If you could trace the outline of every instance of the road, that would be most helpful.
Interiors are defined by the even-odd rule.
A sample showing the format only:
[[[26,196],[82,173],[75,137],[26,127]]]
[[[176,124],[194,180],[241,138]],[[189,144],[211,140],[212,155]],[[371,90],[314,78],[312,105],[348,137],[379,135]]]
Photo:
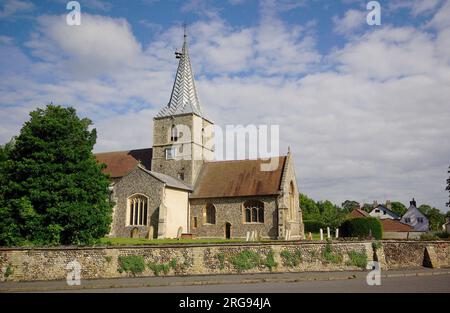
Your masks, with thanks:
[[[345,280],[319,281],[310,281],[287,283],[266,283],[244,284],[209,285],[201,286],[180,286],[158,287],[126,288],[118,288],[68,291],[63,292],[115,293],[303,293],[307,292],[320,293],[334,293],[338,292],[353,293],[374,293],[387,292],[391,293],[406,292],[423,292],[432,293],[439,292],[450,293],[450,274],[444,275],[423,276],[401,277],[386,277],[381,279],[382,286],[367,286],[365,279],[360,278]]]

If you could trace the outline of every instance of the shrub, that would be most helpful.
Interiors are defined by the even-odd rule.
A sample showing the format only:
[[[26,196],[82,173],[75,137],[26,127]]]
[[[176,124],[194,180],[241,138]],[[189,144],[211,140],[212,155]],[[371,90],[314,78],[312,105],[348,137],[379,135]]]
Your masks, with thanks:
[[[265,265],[271,272],[273,268],[278,266],[274,258],[274,254],[273,250],[270,250],[267,255],[264,265]]]
[[[230,258],[230,260],[234,267],[240,272],[244,270],[248,270],[256,267],[260,265],[261,264],[261,260],[260,255],[255,252],[247,249],[240,252],[236,255]]]
[[[225,257],[224,253],[218,253],[216,256],[219,261],[220,265],[220,269],[224,269],[225,265]]]
[[[438,232],[437,231],[436,236],[442,239],[446,239],[450,238],[450,233],[445,232],[441,231],[442,232]]]
[[[320,221],[312,220],[305,220],[304,222],[304,226],[305,232],[309,232],[316,233],[320,232],[320,228],[325,229],[326,229],[326,225]]]
[[[14,272],[14,271],[11,264],[8,264],[8,265],[5,271],[4,276],[6,278],[7,278],[13,274]]]
[[[379,241],[376,241],[372,242],[372,248],[375,252],[381,248],[382,247],[382,243]]]
[[[171,268],[174,270],[177,268],[177,263],[178,265],[177,259],[173,258],[167,263],[156,263],[152,262],[148,263],[148,267],[152,270],[155,276],[159,276],[162,271],[166,276],[168,274]]]
[[[436,234],[430,233],[424,233],[420,235],[420,240],[426,241],[430,241],[437,240],[440,238],[435,235]]]
[[[349,257],[349,262],[348,260],[347,265],[351,266],[355,266],[365,269],[367,265],[367,257],[366,253],[362,252],[350,251],[347,253]]]
[[[342,254],[338,253],[334,253],[332,250],[332,245],[329,243],[327,243],[325,247],[324,251],[322,255],[323,258],[326,262],[333,263],[337,264],[342,262],[343,258]]]
[[[341,226],[341,232],[343,237],[357,237],[361,239],[364,238],[368,238],[371,236],[378,240],[382,239],[383,233],[382,229],[382,225],[379,219],[371,217],[366,217],[362,218],[357,218],[347,219]]]
[[[118,260],[119,262],[119,268],[118,270],[120,273],[125,272],[131,273],[134,276],[141,273],[145,270],[145,264],[144,259],[142,256],[132,255],[130,256],[120,256]]]
[[[283,260],[283,264],[286,266],[291,267],[295,267],[299,265],[302,259],[302,255],[300,250],[296,250],[295,252],[292,252],[288,250],[282,250],[280,254]]]

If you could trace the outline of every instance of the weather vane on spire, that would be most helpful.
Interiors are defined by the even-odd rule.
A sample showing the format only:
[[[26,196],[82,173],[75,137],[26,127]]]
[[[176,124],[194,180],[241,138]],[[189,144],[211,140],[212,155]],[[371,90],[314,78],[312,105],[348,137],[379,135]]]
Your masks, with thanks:
[[[178,49],[175,53],[176,59],[181,59],[183,57],[184,53],[185,46],[187,41],[187,24],[185,21],[183,24],[184,41],[183,51],[181,52],[179,52]]]

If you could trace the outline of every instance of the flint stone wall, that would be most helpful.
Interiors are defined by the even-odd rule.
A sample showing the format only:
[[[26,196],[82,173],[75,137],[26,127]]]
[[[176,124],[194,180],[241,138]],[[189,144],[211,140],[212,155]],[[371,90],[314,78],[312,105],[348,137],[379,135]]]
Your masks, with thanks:
[[[271,272],[267,265],[268,255],[272,255],[277,266],[272,268],[272,272],[338,271],[357,270],[363,269],[350,264],[349,252],[357,252],[361,255],[366,255],[368,261],[378,258],[383,270],[390,269],[421,267],[424,263],[424,256],[426,247],[432,247],[429,251],[433,252],[433,264],[442,267],[450,267],[450,242],[383,241],[382,246],[374,253],[371,242],[332,242],[331,247],[331,253],[342,256],[338,262],[334,262],[325,257],[326,243],[322,242],[313,242],[300,241],[296,242],[282,242],[211,245],[184,245],[113,247],[88,247],[84,248],[68,247],[27,249],[23,248],[0,248],[0,282],[5,281],[65,280],[69,272],[66,268],[68,263],[75,260],[81,264],[81,279],[117,278],[131,276],[131,273],[119,273],[119,256],[142,256],[145,263],[168,264],[171,260],[176,260],[176,266],[171,268],[167,275],[198,275]],[[238,269],[232,259],[248,249],[260,256],[261,262],[258,266],[245,270]],[[295,266],[286,263],[286,250],[292,255],[300,255],[298,262]],[[154,272],[147,265],[145,271],[137,276],[155,276]]]

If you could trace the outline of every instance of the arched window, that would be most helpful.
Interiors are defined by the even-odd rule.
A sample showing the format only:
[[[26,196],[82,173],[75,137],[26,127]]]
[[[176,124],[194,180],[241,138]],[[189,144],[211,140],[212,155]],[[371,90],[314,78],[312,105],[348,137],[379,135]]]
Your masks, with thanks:
[[[177,127],[174,125],[172,125],[171,130],[171,141],[174,142],[178,141],[179,134],[178,133]]]
[[[209,203],[206,207],[206,224],[216,224],[216,210],[214,205],[210,204]]]
[[[130,197],[128,201],[129,206],[128,215],[128,225],[133,226],[148,226],[148,198],[142,195],[135,195]]]
[[[248,201],[244,203],[245,218],[245,222],[248,223],[264,223],[264,206],[263,202],[259,201]]]
[[[289,207],[290,217],[291,219],[295,219],[295,191],[294,184],[291,180],[289,188]]]

